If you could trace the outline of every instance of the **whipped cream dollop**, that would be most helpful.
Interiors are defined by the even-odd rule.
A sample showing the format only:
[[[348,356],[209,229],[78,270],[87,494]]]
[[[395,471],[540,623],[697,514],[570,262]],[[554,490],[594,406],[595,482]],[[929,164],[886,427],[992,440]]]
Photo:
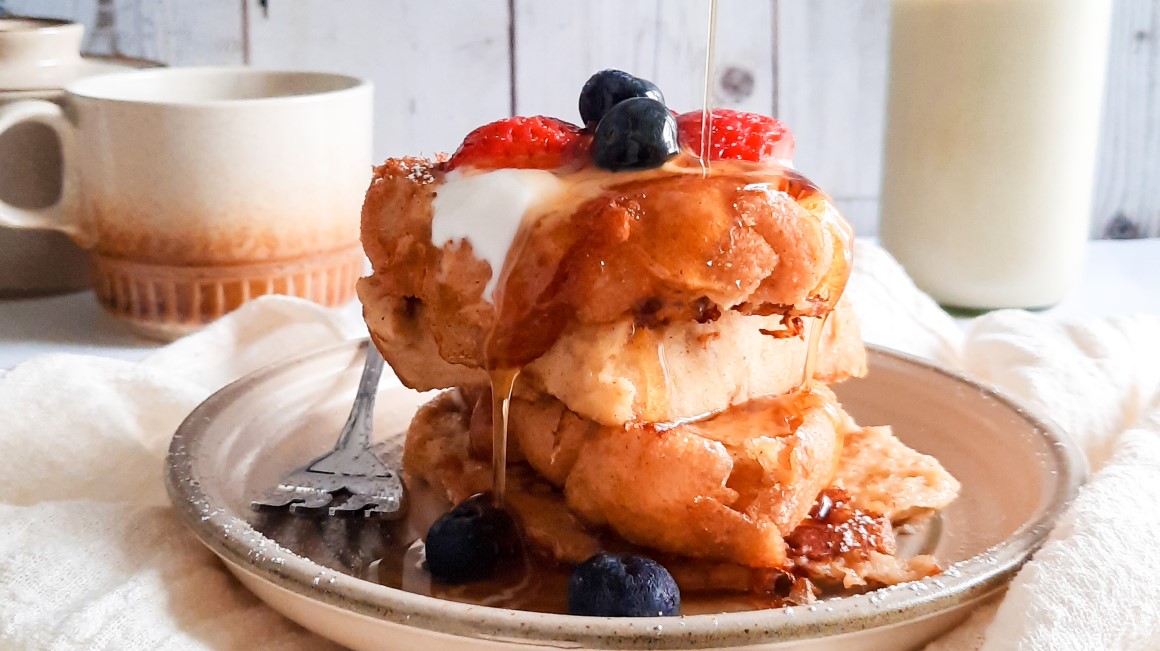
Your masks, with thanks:
[[[491,302],[506,258],[525,218],[535,207],[545,205],[564,193],[566,185],[554,172],[535,169],[499,169],[491,171],[471,173],[450,172],[437,191],[433,202],[432,243],[441,247],[448,243],[469,242],[476,257],[489,263],[492,273],[483,294],[484,299]]]

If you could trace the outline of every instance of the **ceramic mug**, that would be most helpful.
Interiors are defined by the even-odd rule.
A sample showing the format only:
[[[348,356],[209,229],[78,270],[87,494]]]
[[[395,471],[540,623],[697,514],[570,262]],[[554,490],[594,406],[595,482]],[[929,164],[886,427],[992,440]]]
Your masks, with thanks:
[[[84,60],[80,55],[84,25],[55,20],[8,17],[0,17],[0,106],[24,99],[55,99],[63,85],[83,75]],[[0,297],[32,295],[87,288],[90,284],[88,255],[59,232],[0,228]],[[49,129],[39,124],[25,124],[0,135],[0,199],[26,207],[45,206],[54,202],[59,193],[61,162],[57,139]]]
[[[372,90],[370,82],[338,74],[261,71],[242,68],[186,68],[129,72],[89,78],[67,85],[62,105],[43,101],[18,102],[0,108],[0,133],[17,124],[36,122],[52,128],[60,138],[65,165],[59,202],[44,209],[28,209],[0,203],[0,225],[63,231],[93,253],[94,289],[103,306],[147,335],[168,339],[193,330],[261,294],[292,294],[331,306],[349,302],[364,259],[357,239],[361,204],[370,175],[372,131]]]
[[[84,31],[84,25],[61,20],[18,17],[0,17],[0,90],[49,90],[59,88],[77,77],[75,69],[83,63],[80,49]]]

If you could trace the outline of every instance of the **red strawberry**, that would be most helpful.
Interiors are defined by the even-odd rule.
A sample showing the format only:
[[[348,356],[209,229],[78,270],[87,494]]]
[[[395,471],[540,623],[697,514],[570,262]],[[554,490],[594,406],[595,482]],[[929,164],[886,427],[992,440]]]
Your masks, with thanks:
[[[794,149],[793,135],[780,121],[772,117],[726,109],[713,109],[711,125],[708,158],[712,160],[740,160],[757,162],[783,160],[792,160]],[[702,111],[694,111],[677,116],[679,139],[683,148],[695,155],[701,155]]]
[[[591,137],[576,126],[554,118],[536,116],[532,117],[514,117],[484,125],[469,133],[453,156],[448,160],[446,169],[451,170],[461,166],[489,169],[510,168],[556,169],[587,158],[586,154]]]

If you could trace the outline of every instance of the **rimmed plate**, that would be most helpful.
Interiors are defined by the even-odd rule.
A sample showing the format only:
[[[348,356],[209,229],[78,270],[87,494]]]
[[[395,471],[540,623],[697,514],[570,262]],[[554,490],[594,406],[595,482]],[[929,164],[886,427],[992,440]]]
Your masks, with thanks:
[[[458,603],[401,591],[356,576],[374,553],[375,540],[355,522],[335,531],[308,522],[289,526],[316,527],[319,563],[295,553],[263,534],[248,505],[251,498],[276,482],[288,470],[329,449],[347,414],[367,343],[345,344],[264,369],[222,389],[191,413],[175,435],[170,448],[167,478],[170,496],[185,522],[248,588],[274,608],[312,631],[357,650],[454,650],[511,648],[654,649],[816,649],[841,639],[843,649],[910,648],[957,624],[981,601],[996,594],[1039,545],[1082,480],[1086,468],[1079,450],[1056,426],[1035,417],[1002,393],[916,359],[883,349],[870,349],[870,375],[835,387],[846,409],[862,424],[890,424],[905,443],[938,458],[964,485],[959,499],[942,513],[932,552],[950,568],[942,575],[857,596],[824,600],[814,606],[660,619],[584,618],[501,609]],[[424,396],[385,380],[376,412],[375,439],[388,445],[397,440]],[[326,557],[325,549],[341,549]]]

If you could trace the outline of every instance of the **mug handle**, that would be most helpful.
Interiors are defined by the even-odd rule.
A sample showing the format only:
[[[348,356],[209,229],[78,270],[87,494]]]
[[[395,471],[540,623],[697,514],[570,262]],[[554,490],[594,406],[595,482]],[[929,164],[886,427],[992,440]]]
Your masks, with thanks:
[[[33,209],[17,207],[0,199],[0,225],[17,228],[56,230],[67,234],[80,245],[86,247],[92,244],[90,236],[82,226],[77,210],[78,206],[75,173],[72,158],[74,151],[75,127],[68,121],[62,108],[58,104],[44,100],[24,100],[0,107],[0,134],[19,124],[30,122],[43,124],[54,131],[60,142],[63,165],[60,195],[57,202],[50,206]]]

